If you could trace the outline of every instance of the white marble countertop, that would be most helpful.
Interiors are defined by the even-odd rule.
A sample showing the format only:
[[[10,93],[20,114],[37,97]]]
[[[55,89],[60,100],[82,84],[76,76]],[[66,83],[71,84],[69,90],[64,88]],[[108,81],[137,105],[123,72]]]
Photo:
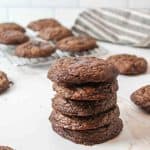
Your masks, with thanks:
[[[119,76],[119,82],[118,101],[120,108],[121,113],[121,117],[124,122],[124,129],[121,134],[117,138],[105,143],[90,147],[75,144],[58,136],[52,131],[51,126],[48,120],[49,115],[51,111],[51,99],[54,94],[51,87],[51,82],[47,79],[47,75],[48,67],[43,68],[17,67],[11,64],[4,58],[0,58],[0,69],[6,72],[11,80],[15,83],[6,93],[0,95],[0,145],[9,145],[17,150],[72,150],[142,150],[150,150],[150,116],[144,113],[137,108],[130,100],[130,94],[135,90],[141,86],[150,83],[150,71],[146,74],[143,75],[130,77],[126,76]],[[109,50],[109,54],[114,53],[130,53],[145,57],[150,63],[150,49],[139,49],[122,46],[118,46],[110,44],[102,43],[102,46]]]

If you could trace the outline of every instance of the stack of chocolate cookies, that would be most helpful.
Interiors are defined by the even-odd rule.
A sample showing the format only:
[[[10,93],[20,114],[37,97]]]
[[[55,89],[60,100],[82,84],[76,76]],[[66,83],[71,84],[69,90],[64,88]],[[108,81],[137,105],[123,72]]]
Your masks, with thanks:
[[[117,79],[118,71],[113,65],[104,60],[93,57],[80,57],[74,58],[70,57],[57,60],[51,67],[48,73],[48,78],[54,82],[53,87],[57,94],[53,99],[52,104],[53,110],[50,116],[50,120],[52,124],[52,127],[55,132],[63,137],[72,141],[80,144],[91,145],[101,143],[113,138],[117,136],[121,131],[123,126],[122,121],[119,117],[120,114],[118,105],[117,104],[117,94],[116,94],[118,87]]]

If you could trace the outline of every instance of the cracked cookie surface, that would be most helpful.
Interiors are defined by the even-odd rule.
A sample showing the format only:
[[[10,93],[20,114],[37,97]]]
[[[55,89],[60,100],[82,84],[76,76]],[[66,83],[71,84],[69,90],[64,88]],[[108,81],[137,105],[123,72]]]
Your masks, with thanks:
[[[118,74],[118,70],[110,63],[109,63],[106,61],[105,60],[94,57],[79,57],[73,58],[75,57],[70,57],[68,58],[63,58],[56,61],[50,68],[48,74],[48,78],[54,82],[58,83],[75,84],[87,83],[96,82],[110,82],[116,78]]]

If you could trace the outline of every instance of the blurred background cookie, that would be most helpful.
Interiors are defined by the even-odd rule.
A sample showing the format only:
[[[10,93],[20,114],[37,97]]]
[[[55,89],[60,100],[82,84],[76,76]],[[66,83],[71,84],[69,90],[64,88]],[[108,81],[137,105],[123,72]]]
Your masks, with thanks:
[[[58,55],[66,56],[85,55],[90,53],[96,49],[94,48],[98,48],[98,46],[95,39],[91,37],[87,36],[83,36],[83,35],[81,36],[75,36],[67,37],[57,42],[56,45],[57,51],[55,51],[59,54]]]
[[[147,62],[144,58],[140,57],[135,56],[137,55],[123,54],[117,54],[119,55],[114,55],[109,57],[107,60],[107,61],[111,63],[119,70],[120,74],[127,75],[136,75],[144,73],[147,71]]]
[[[71,30],[67,29],[68,28],[61,26],[57,26],[59,27],[53,27],[55,28],[49,27],[44,29],[39,32],[39,37],[40,37],[45,40],[49,41],[53,41],[54,42],[58,41],[62,39],[73,35]]]
[[[8,23],[0,23],[0,31],[3,30],[3,31],[12,30],[16,30],[21,32],[25,32],[25,28],[20,25],[16,23],[10,22],[6,22]]]
[[[0,146],[0,150],[15,150],[11,148],[12,147],[4,146]]]
[[[46,57],[51,56],[51,55],[55,50],[55,48],[50,44],[46,42],[38,41],[35,40],[33,41],[34,40],[30,41],[16,47],[16,51],[15,52],[16,56],[21,57],[31,58]]]
[[[39,31],[45,28],[50,27],[54,27],[61,26],[61,24],[56,20],[52,18],[44,18],[46,19],[41,19],[30,22],[27,27],[34,31]]]
[[[1,30],[0,33],[0,42],[1,44],[12,45],[20,44],[25,42],[29,40],[29,37],[22,32],[21,32],[17,30],[5,30],[7,31]]]

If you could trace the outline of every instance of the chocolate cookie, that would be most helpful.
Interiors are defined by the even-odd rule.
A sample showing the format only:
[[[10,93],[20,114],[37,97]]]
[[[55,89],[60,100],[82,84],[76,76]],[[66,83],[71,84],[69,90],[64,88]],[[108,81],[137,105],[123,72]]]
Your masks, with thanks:
[[[124,54],[120,54],[118,55],[111,56],[107,59],[110,63],[114,64],[115,67],[119,70],[120,74],[129,75],[136,75],[144,73],[147,71],[147,62],[144,58],[135,56],[135,55]]]
[[[13,150],[13,149],[7,146],[0,146],[0,150]]]
[[[68,37],[63,39],[56,43],[56,44],[57,49],[59,49],[63,51],[65,51],[78,52],[91,50],[98,47],[96,43],[96,40],[91,37],[87,36],[71,36],[73,37]]]
[[[25,29],[21,26],[15,23],[0,23],[0,31],[14,30],[20,31],[21,32],[25,32]]]
[[[68,58],[64,58],[60,59],[53,64],[50,69],[48,73],[48,78],[53,81],[59,83],[77,84],[93,82],[106,82],[114,80],[117,76],[118,74],[118,70],[110,63],[102,59],[99,59],[95,57],[80,57],[72,58],[74,57],[70,57]]]
[[[84,130],[80,131],[71,130],[60,127],[59,127],[53,123],[52,122],[52,127],[55,132],[61,136],[78,144],[90,145],[99,144],[107,141],[116,137],[121,131],[123,127],[123,125],[122,120],[118,118],[119,119],[114,120],[111,124],[100,128],[88,130]]]
[[[7,77],[7,76],[4,72],[0,71],[0,93],[4,92],[5,91],[9,88],[10,82]]]
[[[61,27],[49,28],[51,27],[47,28],[46,28],[40,31],[39,36],[40,37],[43,39],[48,41],[51,40],[55,42],[67,37],[72,36],[72,34],[71,30],[67,29],[66,27],[60,26]]]
[[[57,126],[73,130],[82,130],[93,129],[97,128],[110,124],[110,122],[111,122],[118,117],[119,117],[120,114],[118,106],[111,109],[104,113],[99,114],[94,116],[81,117],[71,116],[64,115],[57,111],[53,110],[50,117],[50,121]]]
[[[17,47],[16,48],[15,54],[20,57],[34,58],[41,57],[47,57],[51,55],[55,50],[55,48],[48,43],[47,42],[35,41],[30,41],[25,43],[21,45],[20,45]]]
[[[46,19],[42,19],[34,21],[28,24],[28,28],[29,28],[35,31],[40,31],[42,29],[49,27],[54,27],[61,26],[61,24],[56,20],[52,18],[48,18]]]
[[[20,44],[25,42],[29,40],[29,38],[22,32],[15,30],[8,30],[6,31],[0,31],[0,43],[4,44],[13,45]]]
[[[116,95],[107,100],[95,101],[77,101],[67,100],[57,95],[53,98],[52,105],[53,109],[62,113],[63,114],[70,116],[88,116],[97,115],[97,114],[105,112],[115,107],[116,103]]]
[[[147,112],[150,113],[150,85],[145,85],[147,86],[142,87],[134,92],[131,96],[132,101],[137,105]]]
[[[90,83],[78,85],[71,85],[55,83],[53,84],[53,88],[58,94],[67,99],[76,100],[98,100],[111,99],[111,98],[118,89],[118,84],[117,80],[115,80],[111,83],[101,83]]]

